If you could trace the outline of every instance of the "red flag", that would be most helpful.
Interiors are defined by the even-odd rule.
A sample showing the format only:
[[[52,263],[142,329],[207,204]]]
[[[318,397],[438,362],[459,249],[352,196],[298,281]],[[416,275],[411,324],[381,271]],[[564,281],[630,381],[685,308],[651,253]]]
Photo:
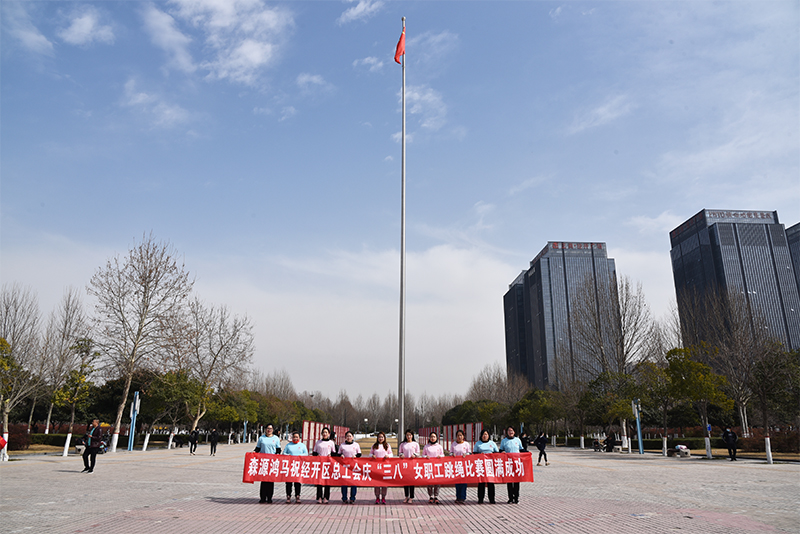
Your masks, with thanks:
[[[405,56],[405,27],[404,27],[396,48],[395,57],[394,55],[394,60],[399,64],[401,63],[400,56]]]

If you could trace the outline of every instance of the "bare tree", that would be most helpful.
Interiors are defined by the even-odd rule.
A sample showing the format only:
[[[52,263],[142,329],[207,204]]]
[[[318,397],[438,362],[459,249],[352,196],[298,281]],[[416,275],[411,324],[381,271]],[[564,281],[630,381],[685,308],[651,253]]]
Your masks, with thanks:
[[[297,394],[292,382],[291,376],[284,368],[270,372],[266,377],[264,385],[264,393],[275,396],[280,399],[292,401],[297,398]]]
[[[4,284],[0,296],[0,337],[2,348],[0,352],[0,406],[2,410],[4,439],[8,440],[8,417],[11,410],[30,396],[41,386],[42,378],[33,371],[41,368],[41,359],[39,323],[40,317],[37,298],[33,291],[15,283],[11,285]],[[7,460],[7,446],[0,454],[0,460]]]
[[[123,391],[117,411],[110,450],[115,451],[127,398],[134,373],[149,364],[150,359],[155,357],[165,344],[165,325],[177,317],[194,285],[182,263],[178,262],[175,251],[168,243],[156,242],[152,235],[143,237],[142,242],[132,248],[125,257],[115,256],[94,274],[87,288],[88,293],[96,298],[96,323],[97,341],[104,353],[111,361],[118,375],[125,379]]]
[[[184,369],[189,376],[197,381],[203,392],[196,405],[191,407],[191,430],[195,429],[199,421],[207,411],[207,404],[214,390],[218,390],[229,380],[244,373],[252,358],[254,347],[252,328],[249,318],[232,315],[225,306],[207,307],[195,298],[188,304],[188,352],[184,361],[189,365]]]
[[[513,372],[509,372],[499,361],[492,364],[488,364],[473,378],[466,395],[466,399],[474,401],[487,400],[510,406],[519,401],[527,392],[531,386],[525,377]]]
[[[44,345],[45,374],[50,402],[44,433],[48,434],[54,405],[56,392],[63,387],[72,371],[80,367],[82,360],[81,352],[75,349],[79,340],[90,338],[88,321],[83,306],[78,289],[70,286],[65,292],[59,305],[50,314],[45,332]]]

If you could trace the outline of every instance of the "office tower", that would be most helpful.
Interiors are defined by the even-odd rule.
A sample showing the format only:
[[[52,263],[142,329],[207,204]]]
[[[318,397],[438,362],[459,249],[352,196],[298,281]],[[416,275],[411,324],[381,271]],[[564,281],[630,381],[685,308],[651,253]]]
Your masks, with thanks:
[[[800,348],[800,296],[784,225],[779,224],[777,211],[736,211],[704,209],[670,232],[672,265],[680,316],[685,333],[688,327],[697,328],[696,324],[688,325],[692,307],[708,298],[708,294],[721,295],[739,295],[744,299],[752,325],[755,313],[768,331],[768,336],[782,343],[788,349]]]
[[[786,229],[786,234],[796,282],[798,287],[798,291],[800,292],[800,222]]]
[[[590,378],[601,371],[599,364],[582,347],[575,330],[578,307],[588,305],[596,309],[598,315],[606,323],[602,325],[602,348],[611,354],[614,325],[607,322],[618,321],[614,288],[616,283],[615,263],[613,259],[607,258],[606,243],[550,242],[530,263],[530,267],[514,280],[504,298],[507,370],[523,374],[536,388],[558,387],[559,373],[568,373],[569,378]]]

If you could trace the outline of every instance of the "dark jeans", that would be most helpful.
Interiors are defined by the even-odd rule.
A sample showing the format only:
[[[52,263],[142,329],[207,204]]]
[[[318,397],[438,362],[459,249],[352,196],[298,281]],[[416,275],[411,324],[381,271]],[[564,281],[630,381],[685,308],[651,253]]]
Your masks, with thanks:
[[[327,500],[330,498],[331,486],[316,485],[316,498],[319,499],[323,498]]]
[[[266,501],[271,502],[274,492],[274,482],[263,482],[263,480],[260,484],[260,498],[262,502]]]
[[[286,490],[287,498],[292,496],[292,485],[294,485],[295,496],[298,497],[300,496],[301,488],[301,483],[297,483],[287,482],[285,483],[286,487]]]
[[[507,483],[508,496],[509,500],[517,501],[519,497],[520,483],[516,482],[514,483]]]
[[[210,445],[210,454],[213,455],[216,453],[217,446],[217,442],[211,442]]]
[[[411,499],[415,498],[415,486],[404,486],[404,494],[406,498],[411,498]]]
[[[356,500],[357,486],[350,486],[350,495],[349,500],[354,501]],[[341,486],[342,500],[347,501],[348,486]]]
[[[728,450],[729,458],[733,460],[735,460],[736,459],[737,449],[734,445],[734,447],[728,446]]]
[[[540,449],[537,463],[540,463],[542,459],[543,456],[546,463],[547,461],[547,455],[545,451],[546,450],[541,450]]]
[[[195,441],[191,442],[190,443],[190,453],[194,453],[196,451],[197,447],[197,442]]]
[[[86,447],[82,455],[85,468],[89,470],[89,471],[93,471],[96,463],[96,457],[98,453],[99,448],[93,447]]]
[[[464,501],[466,500],[467,490],[467,484],[455,484],[456,496],[457,500],[461,500]]]
[[[490,503],[495,504],[495,483],[479,483],[477,492],[478,494],[478,502],[481,503],[484,501],[487,485],[488,487],[488,499]]]

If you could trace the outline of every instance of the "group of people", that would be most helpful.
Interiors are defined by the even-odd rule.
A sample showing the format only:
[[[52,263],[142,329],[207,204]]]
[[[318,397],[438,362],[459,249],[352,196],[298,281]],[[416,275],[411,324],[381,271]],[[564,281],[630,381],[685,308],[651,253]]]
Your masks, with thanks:
[[[508,427],[499,447],[491,438],[487,430],[483,430],[478,441],[471,447],[465,440],[465,434],[461,429],[456,432],[455,440],[450,444],[449,453],[454,456],[465,456],[469,454],[512,453],[527,452],[527,447],[515,434],[514,427]],[[328,428],[324,428],[312,451],[312,456],[340,456],[346,458],[359,458],[363,455],[359,443],[355,442],[353,432],[346,431],[345,441],[337,447],[334,437]],[[306,445],[302,443],[300,433],[296,431],[291,434],[291,441],[281,450],[280,440],[274,433],[274,426],[268,423],[254,450],[259,453],[304,456],[310,455]],[[444,448],[439,442],[439,434],[432,432],[423,448],[417,443],[411,430],[406,430],[404,440],[398,447],[398,456],[405,458],[425,457],[438,458],[446,456]],[[393,451],[383,432],[378,433],[369,453],[369,457],[381,459],[393,457]],[[483,504],[488,493],[488,503],[495,504],[495,483],[478,483],[478,504]],[[260,503],[273,503],[274,482],[260,482]],[[294,503],[300,503],[301,484],[297,482],[286,482],[286,503],[291,503],[294,490]],[[344,504],[355,504],[358,486],[341,486],[341,499]],[[330,498],[331,486],[316,485],[316,503],[327,504]],[[519,503],[520,482],[507,483],[508,503]],[[386,505],[387,486],[374,487],[375,505]],[[427,491],[429,504],[440,504],[439,497],[440,485],[429,485]],[[542,433],[534,442],[540,452],[538,466],[544,456],[546,465],[550,465],[545,454],[546,439]],[[467,497],[467,484],[456,484],[456,504],[465,504]],[[404,486],[404,503],[413,503],[415,496],[415,485]]]

